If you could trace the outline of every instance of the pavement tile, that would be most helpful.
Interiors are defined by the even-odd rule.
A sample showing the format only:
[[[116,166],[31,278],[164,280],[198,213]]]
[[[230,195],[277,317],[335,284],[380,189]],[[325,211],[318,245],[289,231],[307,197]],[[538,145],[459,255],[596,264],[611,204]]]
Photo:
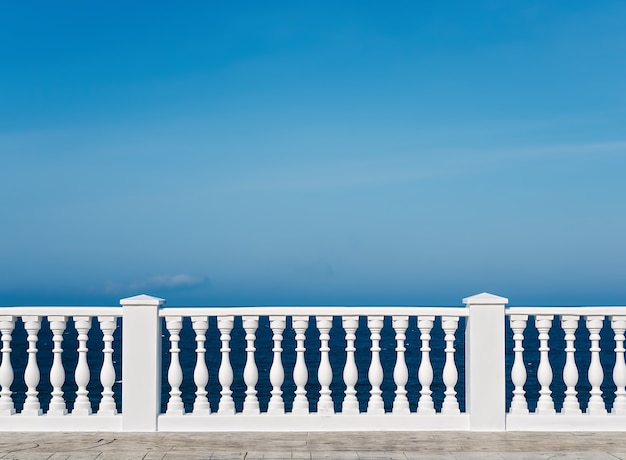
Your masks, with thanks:
[[[164,454],[163,460],[210,460],[211,458],[212,452],[208,451],[203,452],[205,453],[189,452],[168,452]]]
[[[98,460],[142,460],[145,456],[146,452],[142,450],[124,451],[113,451],[101,452],[97,459]],[[79,454],[79,452],[76,453]]]
[[[48,460],[94,460],[100,456],[101,452],[96,451],[94,452],[57,452],[52,455]]]
[[[408,460],[455,460],[453,455],[449,452],[404,452]]]
[[[379,452],[361,451],[357,451],[358,459],[361,460],[406,460],[407,458],[403,452]]]
[[[341,452],[319,451],[314,452],[310,452],[311,456],[310,455],[311,460],[332,460],[336,459],[349,460],[358,460],[358,457],[354,451],[354,456],[347,457],[345,456],[346,452]]]
[[[143,458],[143,460],[163,460],[166,454],[166,452],[148,452]]]
[[[3,458],[3,460],[47,460],[54,454],[50,452],[37,452],[19,451],[17,452],[10,452],[6,454]]]
[[[451,454],[457,460],[503,460],[502,456],[496,452],[455,452]]]
[[[210,457],[210,460],[245,460],[246,456],[246,452],[214,452]]]

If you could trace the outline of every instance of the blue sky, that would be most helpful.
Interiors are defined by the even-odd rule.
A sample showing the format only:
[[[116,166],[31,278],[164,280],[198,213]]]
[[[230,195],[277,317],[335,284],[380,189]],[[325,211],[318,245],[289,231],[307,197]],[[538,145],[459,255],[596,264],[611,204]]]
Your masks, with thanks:
[[[459,305],[463,297],[484,291],[506,296],[516,305],[626,304],[626,5],[622,2],[457,1],[439,2],[155,2],[32,2],[3,2],[0,11],[0,304],[117,304],[120,298],[144,292],[166,298],[169,305],[310,305]]]

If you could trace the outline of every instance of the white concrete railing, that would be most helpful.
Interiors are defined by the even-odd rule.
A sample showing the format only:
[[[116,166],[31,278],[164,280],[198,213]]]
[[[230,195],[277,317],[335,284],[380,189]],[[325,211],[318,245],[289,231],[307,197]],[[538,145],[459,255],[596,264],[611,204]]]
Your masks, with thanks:
[[[0,375],[0,431],[40,430],[165,431],[425,430],[626,430],[626,365],[624,361],[624,331],[626,327],[626,307],[536,308],[506,307],[507,299],[484,293],[464,299],[464,308],[394,307],[333,307],[163,308],[164,300],[144,295],[121,300],[122,307],[5,307],[0,309],[1,354]],[[601,362],[599,333],[610,320],[615,360]],[[589,346],[574,353],[574,334],[583,321],[590,337]],[[522,349],[535,332],[528,320],[533,317],[539,335],[537,350]],[[11,340],[19,334],[16,324],[24,327],[23,349],[12,350]],[[550,331],[559,316],[564,335],[562,350],[558,351],[559,335]],[[579,383],[578,372],[587,371],[590,386],[588,406],[585,402],[584,378]],[[75,334],[77,345],[75,350],[63,346],[63,338]],[[12,390],[16,368],[24,388],[23,392]],[[559,382],[553,376],[563,374],[563,403],[559,403]],[[608,372],[602,368],[611,367],[615,391],[607,383]],[[49,353],[51,365],[39,363],[44,353]],[[121,348],[113,338],[122,329]],[[392,349],[381,351],[381,339]],[[507,412],[507,379],[511,402]],[[121,366],[112,356],[122,353]],[[507,371],[505,356],[513,358]],[[559,353],[565,356],[561,370]],[[465,356],[456,350],[465,347]],[[506,323],[510,328],[508,343]],[[96,334],[102,338],[94,344]]]
[[[160,311],[169,335],[170,359],[168,365],[167,379],[170,390],[165,412],[158,420],[158,430],[288,430],[293,429],[308,430],[402,429],[411,428],[468,429],[469,418],[460,411],[455,388],[458,382],[454,343],[459,321],[467,312],[465,308],[369,307],[309,307],[297,309],[298,315],[289,315],[283,307],[267,308],[250,307],[226,310],[211,308],[165,308]],[[185,317],[190,317],[197,345],[195,350],[193,379],[195,394],[190,412],[186,415],[181,393],[183,371],[180,361],[180,334]],[[205,343],[209,317],[217,317],[217,327],[220,333],[221,355],[218,372],[220,395],[215,414],[211,413],[206,389],[209,377],[206,360]],[[263,376],[271,384],[267,387],[271,396],[263,413],[257,393],[259,370],[255,357],[259,319],[262,315],[268,317],[273,336],[262,345],[273,354],[271,366]],[[236,316],[241,316],[241,325],[245,332],[245,362],[242,373],[244,398],[239,411],[236,407],[232,389],[234,374],[231,362],[231,336]],[[445,389],[440,412],[436,413],[432,387],[434,374],[431,359],[431,333],[438,316],[445,334],[444,365],[441,373]],[[369,357],[366,379],[369,389],[365,408],[361,414],[356,389],[359,373],[356,360],[356,336],[360,318],[364,318],[369,340],[367,346]],[[405,356],[406,333],[412,318],[419,328],[421,361],[417,373],[410,376]],[[386,316],[391,319],[395,349],[393,370],[381,362],[381,335]],[[319,382],[319,392],[307,391],[310,363],[307,363],[305,341],[319,338],[319,347],[314,350],[318,357],[312,378]],[[288,369],[282,356],[284,334],[289,327],[295,334],[295,362]],[[381,387],[387,371],[395,387],[390,413],[386,413]],[[412,414],[406,388],[410,380],[420,383],[419,400]],[[294,389],[291,407],[287,411],[283,391],[286,374],[293,377]],[[330,331],[333,326],[333,318],[340,319],[334,323],[345,340],[338,349],[330,350]],[[334,374],[339,376],[344,388],[337,408],[330,392]],[[339,368],[331,366],[331,351],[343,353],[346,362]],[[419,420],[414,416],[418,415],[437,415]]]
[[[113,389],[116,379],[116,374],[113,361],[113,335],[117,327],[117,319],[122,316],[122,307],[5,307],[0,309],[0,330],[2,342],[0,372],[0,430],[22,431],[35,430],[107,430],[116,431],[122,429],[122,420],[117,411]],[[51,336],[51,347],[52,361],[50,369],[46,369],[51,390],[47,410],[44,416],[38,388],[41,382],[41,371],[38,361],[38,341],[43,319],[46,318]],[[89,365],[87,344],[94,317],[102,334],[102,366],[98,369],[92,369]],[[23,381],[26,388],[23,404],[21,412],[17,413],[11,388],[15,378],[12,360],[20,359],[27,355],[23,376]],[[75,367],[69,369],[64,366],[63,353],[63,339],[69,322],[73,323],[77,342]],[[14,353],[11,346],[17,322],[21,323],[26,334],[27,348]],[[88,388],[95,372],[102,388],[97,409],[93,413]],[[73,410],[68,415],[68,406],[63,388],[69,373],[73,374],[76,389],[74,393]]]
[[[507,309],[506,313],[513,333],[513,361],[511,369],[512,398],[505,427],[509,430],[626,430],[626,374],[625,353],[626,307],[576,307],[558,308],[516,307]],[[534,389],[536,404],[534,411],[530,412],[526,392],[529,364],[536,368],[537,384]],[[524,342],[529,323],[536,328],[538,346],[537,350],[524,350]],[[528,351],[536,351],[540,354],[534,363],[528,360]],[[576,345],[583,337],[588,340],[581,344],[584,348],[577,350]],[[601,348],[601,334],[605,331],[605,349]],[[613,351],[610,357],[607,351]]]

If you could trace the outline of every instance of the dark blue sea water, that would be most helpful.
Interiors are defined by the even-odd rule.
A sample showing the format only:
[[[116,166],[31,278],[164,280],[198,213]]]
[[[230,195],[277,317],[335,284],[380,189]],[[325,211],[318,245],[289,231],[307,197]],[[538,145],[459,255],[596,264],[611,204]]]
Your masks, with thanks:
[[[267,317],[260,317],[255,356],[259,372],[258,395],[262,412],[266,409],[270,394],[269,371],[272,359],[272,335]],[[195,341],[190,319],[185,318],[180,345],[184,380],[181,388],[186,409],[191,412],[195,390],[193,371],[195,364]],[[333,370],[332,392],[336,410],[339,411],[345,388],[342,381],[342,373],[345,362],[345,335],[339,318],[335,318],[330,341],[330,359]],[[13,398],[19,412],[23,404],[26,388],[23,377],[27,359],[26,334],[19,319],[13,336],[11,361],[14,369]],[[382,333],[381,358],[385,376],[381,387],[386,410],[390,411],[394,395],[393,370],[396,358],[395,345],[395,333],[391,326],[391,318],[387,317]],[[359,373],[359,382],[356,387],[361,410],[365,410],[370,388],[367,377],[371,357],[369,334],[365,318],[361,318],[356,341],[356,360]],[[234,371],[233,396],[238,411],[242,409],[245,387],[242,374],[246,359],[244,336],[240,318],[236,318],[232,335],[230,360]],[[221,360],[219,333],[215,318],[210,318],[206,344],[209,373],[208,391],[212,410],[217,410],[220,387],[217,374]],[[420,386],[416,378],[421,358],[419,334],[415,318],[411,318],[406,341],[406,360],[409,371],[408,398],[412,410],[416,409]],[[554,377],[551,387],[557,410],[561,407],[565,389],[562,378],[565,355],[564,333],[555,323],[550,338],[550,356]],[[528,377],[525,387],[531,411],[536,405],[539,387],[536,375],[539,359],[537,333],[532,320],[528,322],[524,343]],[[41,374],[39,388],[41,405],[46,409],[50,399],[49,371],[52,363],[52,335],[45,319],[39,334],[37,359]],[[440,322],[438,318],[431,333],[431,360],[434,371],[434,381],[431,387],[436,408],[440,409],[445,388],[442,379],[445,346]],[[102,388],[99,382],[99,371],[102,365],[102,336],[95,319],[88,343],[88,361],[91,371],[91,380],[88,388],[94,410],[96,410]],[[307,334],[305,358],[309,369],[309,382],[306,387],[311,409],[316,407],[320,386],[315,375],[319,364],[319,334],[312,319]],[[613,333],[607,319],[601,334],[601,360],[604,371],[603,394],[608,408],[612,405],[615,388],[612,382],[612,370],[615,362]],[[575,344],[579,378],[577,388],[582,407],[586,408],[590,387],[586,374],[590,359],[588,334],[581,319]],[[75,397],[74,371],[77,361],[77,334],[70,320],[64,335],[63,363],[66,370],[65,397],[71,410]],[[288,324],[284,334],[282,359],[285,370],[283,394],[287,411],[291,409],[295,387],[291,373],[295,362],[295,336]],[[464,358],[465,322],[462,317],[456,336],[456,362],[460,377],[456,388],[462,411],[464,409]],[[114,335],[114,364],[116,368],[117,382],[114,388],[118,409],[121,410],[121,326],[119,323]],[[162,411],[164,411],[170,389],[166,378],[169,362],[169,346],[168,333],[163,325]],[[512,385],[509,378],[513,357],[512,331],[507,327],[506,365],[507,379],[507,407],[512,397]]]

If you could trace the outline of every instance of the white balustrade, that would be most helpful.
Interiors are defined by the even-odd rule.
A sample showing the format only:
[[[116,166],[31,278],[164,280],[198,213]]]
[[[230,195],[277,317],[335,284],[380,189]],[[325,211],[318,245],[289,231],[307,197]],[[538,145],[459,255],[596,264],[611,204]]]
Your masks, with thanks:
[[[396,386],[395,396],[392,409],[393,414],[409,413],[410,409],[408,400],[406,387],[409,375],[405,357],[406,347],[405,349],[406,332],[408,325],[408,316],[393,316],[392,321],[393,329],[395,330],[396,348],[396,363],[394,369],[393,375]]]
[[[208,399],[208,393],[206,389],[209,379],[209,374],[206,362],[206,350],[205,346],[206,338],[206,333],[208,329],[208,316],[194,316],[192,319],[192,327],[195,333],[196,349],[196,363],[194,369],[194,383],[196,387],[195,397],[192,414],[196,416],[211,414],[210,405]]]
[[[430,358],[430,343],[431,337],[430,333],[433,327],[435,316],[418,316],[418,327],[420,331],[421,349],[421,360],[418,372],[418,379],[421,386],[420,395],[418,402],[418,413],[423,414],[435,414],[434,402],[432,398],[432,392],[430,387],[433,381],[433,370]]]
[[[232,396],[231,386],[233,382],[233,370],[230,361],[230,347],[231,333],[234,323],[234,316],[220,316],[218,319],[218,328],[221,334],[220,336],[221,344],[220,352],[222,357],[218,373],[218,379],[222,389],[220,393],[221,395],[218,408],[218,414],[226,415],[235,413],[235,405]]]
[[[575,360],[575,334],[578,327],[579,316],[575,315],[563,315],[561,318],[561,324],[565,334],[566,348],[565,346],[566,358],[563,373],[563,380],[566,387],[562,411],[565,414],[577,414],[581,413],[576,387],[579,377],[577,366]]]
[[[613,381],[616,386],[616,390],[612,413],[619,415],[626,414],[626,374],[625,351],[624,344],[625,338],[624,334],[626,330],[626,316],[611,316],[611,326],[614,332],[615,349],[616,359],[613,371]]]
[[[255,360],[254,354],[256,350],[255,345],[256,336],[255,334],[258,327],[258,316],[243,316],[243,326],[246,333],[245,337],[246,343],[246,362],[243,375],[246,386],[245,397],[243,408],[244,414],[260,414],[259,402],[257,396],[256,386],[258,381],[258,371]]]
[[[371,386],[370,395],[367,408],[367,413],[370,414],[384,413],[384,402],[382,396],[381,386],[383,379],[383,370],[380,358],[380,349],[381,332],[384,322],[384,316],[370,316],[368,319],[368,327],[370,330],[371,350],[371,362],[368,373],[369,382]]]
[[[122,300],[123,307],[4,307],[0,319],[0,430],[123,430],[134,431],[173,430],[357,430],[361,429],[596,430],[626,431],[626,307],[505,307],[507,299],[482,293],[464,300],[468,307],[455,309],[416,307],[338,307],[162,308],[163,300],[144,295]],[[512,388],[509,414],[504,410],[504,321],[509,320],[512,333],[510,381]],[[292,373],[295,388],[291,415],[286,414],[283,387],[286,373]],[[166,376],[170,389],[164,415],[159,411],[161,366],[167,366]],[[590,387],[587,411],[581,411],[579,372],[586,372]],[[304,350],[309,326],[319,331],[319,350]],[[538,393],[526,393],[528,369],[537,368]],[[317,406],[311,405],[306,391],[314,380],[320,384]],[[211,411],[208,393],[220,383],[218,410]],[[528,321],[533,319],[539,334],[536,346],[526,335]],[[331,334],[345,334],[345,347],[331,349]],[[465,338],[465,360],[456,356],[457,335]],[[121,320],[124,350],[118,350],[113,340]],[[284,339],[295,333],[295,348],[283,355]],[[331,392],[333,376],[342,378],[346,390]],[[216,317],[220,347],[213,347],[213,330],[208,329]],[[161,359],[161,336],[168,333],[167,358]],[[75,403],[66,384],[73,372],[76,385]],[[381,344],[394,344],[395,356],[381,354]],[[117,377],[124,376],[121,394],[113,394]],[[457,392],[461,384],[466,398],[463,413]],[[585,341],[576,341],[588,333],[590,348],[577,351]],[[553,373],[562,371],[563,386],[553,383]],[[562,346],[552,328],[560,327],[565,337]],[[191,414],[185,414],[183,399],[193,401]],[[459,328],[460,317],[468,317],[468,331]],[[613,361],[608,354],[614,353],[612,376],[602,367]],[[318,367],[304,358],[319,353]],[[564,400],[560,413],[556,413],[554,400]],[[417,412],[412,412],[408,402],[417,398]],[[216,381],[209,385],[209,371],[218,373]],[[115,350],[123,357],[123,363],[113,362]],[[339,321],[343,331],[333,329],[333,319]],[[122,413],[118,413],[116,400],[122,397]],[[94,365],[101,349],[102,366]],[[359,372],[367,374],[367,381],[359,381]],[[383,382],[391,387],[383,398]],[[65,369],[76,358],[76,369]],[[50,381],[50,391],[38,384]],[[614,347],[599,346],[613,339]],[[96,317],[100,330],[91,330]],[[611,394],[610,378],[615,385],[614,398]],[[92,405],[98,405],[97,414],[91,414]],[[367,324],[367,330],[359,331],[359,324]],[[527,409],[537,400],[533,414]],[[270,369],[264,365],[272,354]],[[100,383],[102,394],[93,393]],[[602,329],[608,317],[610,328]],[[48,323],[50,331],[39,329]],[[120,364],[125,373],[117,375]],[[582,318],[586,327],[578,327]],[[75,328],[77,347],[73,344]],[[241,328],[246,336],[240,340]]]
[[[591,345],[590,349],[591,353],[591,360],[588,372],[588,380],[592,387],[590,393],[590,397],[588,405],[588,412],[591,414],[602,414],[606,413],[606,408],[602,396],[601,385],[604,377],[600,359],[600,334],[603,324],[604,316],[594,316],[586,316],[586,325],[589,332]]]
[[[511,373],[511,379],[514,386],[513,395],[510,411],[513,414],[529,414],[528,406],[525,394],[524,386],[526,382],[527,376],[526,368],[523,354],[524,350],[523,345],[524,333],[527,325],[528,315],[510,315],[510,323],[513,334],[514,346],[513,350],[514,354],[514,360]]]

